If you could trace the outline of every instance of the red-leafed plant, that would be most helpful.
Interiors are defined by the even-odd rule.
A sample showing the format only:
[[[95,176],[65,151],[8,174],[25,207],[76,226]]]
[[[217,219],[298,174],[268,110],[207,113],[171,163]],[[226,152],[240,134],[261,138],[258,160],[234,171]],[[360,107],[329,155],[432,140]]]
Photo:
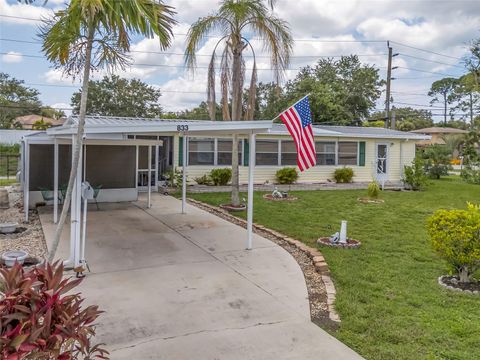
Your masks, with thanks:
[[[102,344],[92,345],[91,340],[95,333],[95,328],[93,324],[101,312],[97,306],[82,307],[83,300],[80,294],[67,294],[80,283],[81,279],[64,278],[64,270],[62,264],[55,263],[37,267],[29,270],[24,270],[21,265],[16,264],[10,269],[0,268],[0,358],[7,360],[41,360],[108,359],[108,352],[101,347]]]

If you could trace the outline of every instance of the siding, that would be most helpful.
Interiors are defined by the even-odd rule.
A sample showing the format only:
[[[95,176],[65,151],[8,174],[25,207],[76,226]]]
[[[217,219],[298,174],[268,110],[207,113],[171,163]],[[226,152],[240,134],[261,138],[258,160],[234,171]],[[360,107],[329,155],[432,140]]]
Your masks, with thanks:
[[[365,166],[350,166],[355,172],[354,182],[369,182],[374,178],[375,172],[376,143],[385,143],[389,144],[389,165],[387,170],[388,174],[388,181],[396,182],[400,181],[403,173],[403,165],[409,165],[412,161],[415,155],[415,141],[375,139],[349,138],[316,137],[315,141],[346,141],[365,142]],[[333,174],[336,169],[344,166],[317,166],[306,171],[300,174],[298,181],[300,183],[327,182],[333,179]],[[255,166],[254,183],[275,182],[275,175],[276,171],[286,166]],[[209,173],[214,166],[189,166],[187,172],[188,182],[194,182],[194,178],[200,177],[205,174]],[[175,136],[173,149],[174,155],[174,166],[179,168],[179,156],[178,151],[179,143],[178,136]],[[244,166],[240,166],[240,183],[244,184],[248,182],[248,167]],[[291,139],[286,136],[274,136],[258,135],[257,139]],[[224,169],[227,166],[217,166]]]

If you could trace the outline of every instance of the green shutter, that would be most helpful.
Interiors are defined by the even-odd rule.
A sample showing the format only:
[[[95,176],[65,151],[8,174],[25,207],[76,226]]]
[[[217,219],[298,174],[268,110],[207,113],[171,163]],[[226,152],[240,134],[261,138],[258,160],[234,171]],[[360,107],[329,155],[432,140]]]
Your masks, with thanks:
[[[365,153],[366,143],[363,141],[359,143],[359,166],[365,166]]]
[[[183,137],[179,137],[179,149],[178,154],[179,152],[179,158],[178,162],[179,166],[183,166]]]
[[[243,148],[244,158],[243,165],[246,166],[250,165],[249,164],[249,144],[247,139],[245,139],[244,142],[244,150]]]

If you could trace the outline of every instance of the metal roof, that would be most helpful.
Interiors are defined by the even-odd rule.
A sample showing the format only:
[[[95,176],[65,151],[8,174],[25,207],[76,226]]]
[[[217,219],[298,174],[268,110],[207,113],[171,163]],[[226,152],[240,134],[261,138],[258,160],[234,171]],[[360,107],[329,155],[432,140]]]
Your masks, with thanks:
[[[95,116],[87,116],[85,120],[85,128],[84,132],[87,136],[91,134],[165,134],[181,132],[187,130],[189,134],[200,134],[198,135],[211,134],[215,135],[222,134],[244,134],[265,132],[272,127],[272,120],[260,121],[217,121],[195,120],[171,119],[156,119],[121,117]],[[75,134],[77,130],[78,122],[78,116],[71,116],[63,126],[47,129],[47,134],[53,136]]]
[[[314,136],[333,137],[367,138],[392,139],[424,140],[430,139],[430,136],[426,135],[416,134],[383,128],[371,127],[340,126],[313,125],[313,130]],[[288,134],[288,131],[285,125],[281,124],[273,124],[272,128],[266,133],[280,135]]]

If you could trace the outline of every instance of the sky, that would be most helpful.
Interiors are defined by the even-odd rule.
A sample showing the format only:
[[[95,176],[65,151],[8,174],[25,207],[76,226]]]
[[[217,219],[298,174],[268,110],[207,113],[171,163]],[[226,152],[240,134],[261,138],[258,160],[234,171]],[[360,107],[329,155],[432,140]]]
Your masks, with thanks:
[[[430,105],[430,98],[427,94],[432,82],[447,76],[458,77],[465,72],[462,59],[468,52],[468,41],[480,37],[480,0],[277,0],[274,13],[288,22],[295,41],[292,59],[284,81],[294,78],[300,67],[315,64],[321,57],[336,57],[343,55],[357,54],[362,62],[377,67],[382,78],[386,78],[387,54],[387,39],[395,54],[392,86],[393,105],[399,107],[406,106],[431,110],[436,121],[442,120],[441,104]],[[219,0],[170,0],[164,2],[176,8],[178,23],[173,30],[175,36],[171,48],[162,52],[157,39],[132,38],[131,57],[133,65],[124,71],[117,71],[118,75],[129,78],[137,78],[162,90],[161,104],[165,111],[175,111],[191,108],[206,100],[207,67],[213,49],[218,39],[215,33],[204,41],[198,52],[197,71],[193,74],[184,68],[185,35],[191,24],[200,17],[211,14],[218,6]],[[49,0],[44,7],[44,0],[38,0],[31,5],[20,4],[15,0],[0,0],[0,71],[5,72],[41,92],[41,100],[46,105],[65,109],[69,113],[71,94],[79,89],[79,81],[63,76],[61,71],[54,69],[43,56],[37,33],[41,18],[49,16],[56,10],[65,8],[66,0]],[[256,52],[259,81],[268,82],[273,80],[270,63],[259,42],[253,38],[252,43]],[[247,52],[246,69],[252,68],[252,57]],[[101,71],[93,74],[93,79],[100,79],[107,72]],[[384,91],[376,107],[383,108],[385,97]]]

